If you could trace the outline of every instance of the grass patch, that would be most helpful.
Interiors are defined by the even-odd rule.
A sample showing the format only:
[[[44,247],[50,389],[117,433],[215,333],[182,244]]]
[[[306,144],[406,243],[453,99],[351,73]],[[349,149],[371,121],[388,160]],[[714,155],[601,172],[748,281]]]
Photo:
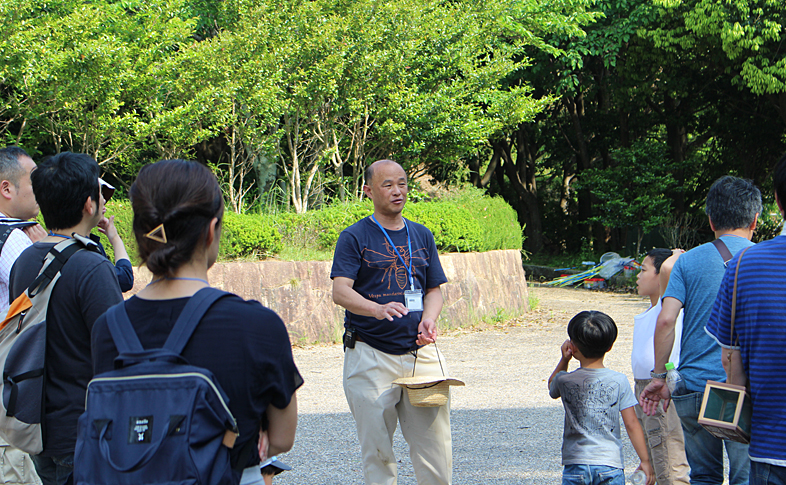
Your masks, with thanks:
[[[333,251],[315,248],[291,246],[285,245],[280,252],[276,255],[276,259],[284,261],[331,261],[333,258]]]
[[[528,284],[528,310],[531,311],[539,306],[540,300],[534,291],[534,287],[530,284]]]

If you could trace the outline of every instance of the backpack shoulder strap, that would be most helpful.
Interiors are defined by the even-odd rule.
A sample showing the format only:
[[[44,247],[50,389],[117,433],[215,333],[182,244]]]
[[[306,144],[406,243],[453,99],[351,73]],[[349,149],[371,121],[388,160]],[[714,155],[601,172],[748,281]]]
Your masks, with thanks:
[[[0,251],[2,251],[2,248],[10,235],[15,229],[22,229],[36,224],[36,222],[30,221],[24,221],[16,219],[0,219]]]
[[[121,302],[111,307],[106,313],[107,325],[112,338],[119,353],[123,354],[131,352],[142,352],[144,349],[128,317],[125,307],[125,302]]]
[[[175,324],[166,341],[163,347],[179,354],[182,352],[200,321],[212,304],[218,299],[231,294],[215,288],[208,287],[200,290],[190,298]]]
[[[725,243],[719,238],[716,238],[712,243],[716,248],[720,254],[724,262],[724,266],[728,264],[728,263],[733,257],[733,256]]]
[[[52,281],[56,280],[61,270],[70,257],[78,251],[85,248],[78,239],[69,239],[61,242],[56,245],[48,252],[38,276],[28,288],[28,296],[32,299],[42,291],[47,288]]]

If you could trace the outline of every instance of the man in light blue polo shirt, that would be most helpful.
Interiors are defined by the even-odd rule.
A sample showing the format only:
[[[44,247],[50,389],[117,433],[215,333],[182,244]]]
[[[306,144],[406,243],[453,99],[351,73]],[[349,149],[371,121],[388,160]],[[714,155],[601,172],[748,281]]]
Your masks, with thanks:
[[[786,381],[786,368],[781,361],[786,342],[786,280],[783,276],[786,265],[786,235],[781,235],[763,242],[736,256],[729,265],[705,330],[725,349],[722,353],[722,361],[730,382],[739,385],[747,385],[753,399],[749,453],[751,461],[750,484],[755,485],[780,484],[786,482],[786,390],[782,384]],[[783,215],[786,199],[786,154],[780,160],[772,176],[779,210]],[[731,306],[736,298],[736,307],[733,331],[731,324]]]
[[[683,254],[674,265],[656,326],[654,345],[656,363],[652,373],[653,380],[638,397],[645,413],[651,414],[662,399],[665,407],[672,399],[680,418],[685,437],[685,448],[691,471],[691,485],[723,484],[723,453],[724,441],[714,437],[697,423],[706,380],[725,381],[725,373],[721,363],[721,348],[704,330],[717,295],[728,262],[734,254],[749,246],[762,208],[760,192],[751,181],[725,175],[715,182],[708,193],[705,210],[717,241],[702,245]],[[674,328],[679,311],[684,308],[684,314],[679,371],[685,382],[686,391],[680,395],[671,396],[665,381],[665,369],[674,341]],[[747,445],[726,440],[725,445],[730,464],[729,481],[731,485],[747,485],[750,466]]]

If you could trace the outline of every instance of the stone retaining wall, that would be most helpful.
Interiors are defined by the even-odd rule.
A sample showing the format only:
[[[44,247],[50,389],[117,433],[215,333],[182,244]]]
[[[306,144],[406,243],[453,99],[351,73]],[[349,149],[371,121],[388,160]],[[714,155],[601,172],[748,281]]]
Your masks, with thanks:
[[[286,324],[293,342],[338,341],[343,331],[343,310],[332,302],[330,272],[331,262],[319,261],[292,262],[282,261],[218,263],[208,273],[212,285],[237,294],[246,299],[255,299],[277,312]],[[445,303],[440,318],[440,326],[458,327],[470,324],[480,319],[519,314],[528,310],[528,292],[520,252],[515,250],[502,250],[482,253],[443,254],[439,256],[448,281],[442,288]],[[126,294],[127,297],[142,289],[150,280],[150,274],[146,268],[135,268],[135,288]]]

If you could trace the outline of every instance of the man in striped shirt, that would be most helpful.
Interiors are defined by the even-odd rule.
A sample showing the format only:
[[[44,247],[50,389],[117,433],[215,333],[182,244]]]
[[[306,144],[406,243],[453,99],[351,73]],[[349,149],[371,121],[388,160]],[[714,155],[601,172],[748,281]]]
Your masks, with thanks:
[[[40,211],[33,192],[30,175],[36,165],[24,149],[14,146],[0,149],[0,218],[27,220],[35,218]],[[23,229],[14,229],[8,236],[0,251],[0,313],[3,320],[9,306],[9,275],[16,258],[29,246],[47,235],[41,226],[37,224]],[[0,437],[0,452],[4,466],[0,475],[2,483],[37,484],[41,482],[35,473],[33,463],[27,454],[9,445]]]
[[[30,156],[21,148],[13,146],[0,149],[0,220],[5,218],[24,220],[34,219],[39,214],[39,208],[33,193],[30,175],[32,171],[36,166]],[[34,242],[39,240],[47,235],[41,226],[37,224],[23,229],[16,229],[11,232],[0,251],[0,312],[4,318],[10,303],[8,287],[10,271],[19,254]]]
[[[749,453],[751,461],[750,485],[786,483],[786,367],[781,360],[786,343],[786,235],[782,234],[771,240],[759,243],[731,260],[726,271],[710,317],[704,330],[724,348],[732,351],[722,353],[722,363],[726,371],[728,382],[739,385],[747,385],[752,397],[753,408]],[[786,154],[776,166],[773,176],[777,206],[783,215],[786,202]],[[730,324],[734,277],[738,265],[735,324],[733,334]]]

